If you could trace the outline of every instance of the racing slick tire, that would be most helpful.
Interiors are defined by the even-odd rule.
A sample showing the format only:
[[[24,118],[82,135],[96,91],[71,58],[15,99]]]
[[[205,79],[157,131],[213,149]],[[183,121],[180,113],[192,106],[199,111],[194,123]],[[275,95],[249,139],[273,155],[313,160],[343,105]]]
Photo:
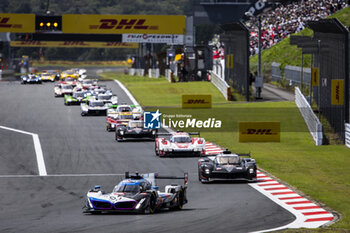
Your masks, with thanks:
[[[157,148],[155,148],[155,152],[156,156],[159,156],[159,152],[158,152]]]
[[[178,197],[178,205],[174,207],[169,208],[172,210],[182,210],[184,202],[184,193],[183,189],[180,189],[179,193],[177,199]]]
[[[156,196],[153,191],[152,193],[149,200],[149,204],[147,208],[145,209],[145,213],[153,214],[155,210],[156,206]]]
[[[88,114],[84,112],[83,113],[82,111],[81,116],[86,116]]]
[[[110,132],[111,130],[109,125],[107,123],[106,125],[106,131]]]

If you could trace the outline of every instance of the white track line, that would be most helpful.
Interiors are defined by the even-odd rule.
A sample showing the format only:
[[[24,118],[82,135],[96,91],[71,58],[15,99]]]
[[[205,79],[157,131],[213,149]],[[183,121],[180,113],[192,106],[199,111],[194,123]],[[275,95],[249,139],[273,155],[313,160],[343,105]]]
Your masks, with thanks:
[[[132,95],[128,89],[118,80],[114,80],[126,94],[132,102],[134,105],[140,105]]]
[[[46,177],[92,177],[109,176],[123,176],[126,174],[50,174],[45,176]],[[43,176],[37,175],[0,175],[0,178],[32,178],[41,177]]]
[[[0,126],[1,129],[7,130],[32,136],[35,150],[38,168],[39,174],[41,176],[47,176],[47,173],[44,160],[43,154],[39,138],[38,134],[31,133],[26,131],[19,130],[3,126]]]

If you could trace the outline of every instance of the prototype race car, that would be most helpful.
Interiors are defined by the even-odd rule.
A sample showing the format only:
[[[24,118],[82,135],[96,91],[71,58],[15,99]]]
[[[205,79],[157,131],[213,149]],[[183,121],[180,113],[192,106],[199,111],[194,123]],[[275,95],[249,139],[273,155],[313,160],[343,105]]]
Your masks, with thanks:
[[[90,100],[88,104],[84,103],[81,103],[81,116],[94,115],[106,115],[106,114],[108,107],[103,101],[95,100]]]
[[[132,113],[129,112],[115,113],[108,112],[109,109],[107,110],[108,114],[106,120],[106,130],[109,131],[115,131],[118,126],[122,124],[125,125],[129,122],[129,121],[134,119]]]
[[[41,77],[37,75],[33,74],[30,74],[26,75],[22,75],[21,78],[21,83],[24,84],[41,84],[42,82]]]
[[[56,74],[51,73],[47,72],[44,72],[40,74],[42,81],[49,81],[54,82],[56,78]]]
[[[117,127],[116,131],[115,138],[118,142],[122,141],[126,139],[155,139],[155,134],[156,136],[157,130],[155,129],[147,129],[143,128],[143,121],[137,120],[130,120],[127,125],[122,124]]]
[[[198,162],[198,173],[199,179],[202,183],[209,182],[214,180],[218,180],[245,179],[251,181],[256,181],[257,173],[257,168],[255,160],[251,158],[250,154],[235,154],[230,151],[226,150],[221,154],[214,156],[209,156],[205,158],[200,158]],[[247,158],[241,158],[243,157],[249,157]]]
[[[113,105],[117,105],[118,103],[118,98],[115,94],[114,96],[111,92],[104,92],[106,93],[98,94],[96,99],[101,100],[105,103],[111,104]]]
[[[87,193],[86,200],[83,213],[98,214],[112,212],[130,212],[151,214],[162,208],[167,208],[171,210],[178,210],[182,209],[184,204],[188,202],[186,195],[188,177],[188,173],[185,173],[183,177],[174,177],[168,176],[164,177],[160,176],[156,173],[152,173],[140,175],[138,173],[130,176],[127,171],[125,175],[125,180],[123,180],[117,185],[116,185],[111,193],[105,193],[100,186],[96,186]],[[159,187],[156,186],[156,179],[184,179],[184,185],[173,184],[165,186],[165,191],[163,192],[158,191]]]
[[[73,91],[73,86],[69,84],[57,84],[56,86],[55,84],[54,92],[54,96],[57,97],[61,97],[65,95],[72,95]]]
[[[190,156],[199,156],[205,154],[205,138],[195,137],[191,138],[190,134],[191,135],[196,135],[200,136],[199,132],[193,133],[188,133],[179,131],[175,133],[168,133],[156,134],[155,145],[155,152],[157,156],[174,156],[178,155],[183,156],[185,155]],[[157,137],[160,136],[170,136],[170,140],[164,137]]]
[[[82,100],[85,98],[86,94],[84,91],[76,91],[78,92],[73,92],[73,94],[71,95],[64,95],[64,104],[67,105],[81,104]]]

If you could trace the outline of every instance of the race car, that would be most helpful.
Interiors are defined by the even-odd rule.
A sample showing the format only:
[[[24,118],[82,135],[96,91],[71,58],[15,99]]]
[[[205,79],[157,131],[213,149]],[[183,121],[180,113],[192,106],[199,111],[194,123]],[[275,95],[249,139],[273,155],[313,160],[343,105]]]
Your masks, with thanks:
[[[73,86],[69,84],[57,84],[56,86],[55,84],[54,92],[54,96],[57,97],[63,97],[65,95],[71,95],[73,92]]]
[[[228,150],[226,150],[222,153],[215,156],[211,156],[200,158],[198,162],[198,174],[200,182],[204,183],[216,180],[224,180],[241,179],[245,179],[251,181],[256,181],[257,173],[257,166],[255,160],[251,158],[250,154],[235,154]]]
[[[41,77],[37,75],[33,74],[30,74],[26,75],[22,75],[21,78],[21,83],[24,84],[41,84],[42,82]]]
[[[85,97],[86,96],[86,92],[82,91],[76,91],[78,92],[73,92],[73,94],[71,95],[64,95],[64,104],[67,105],[80,104]]]
[[[95,100],[90,100],[88,104],[86,103],[81,103],[81,116],[94,115],[106,115],[106,114],[108,107],[103,101]]]
[[[88,89],[88,88],[93,86],[97,87],[98,83],[97,80],[87,79],[85,79],[80,82],[79,83],[80,88],[84,89]],[[77,85],[78,87],[78,84]]]
[[[77,83],[76,80],[70,77],[67,77],[58,81],[60,82],[58,83],[63,84],[68,84],[73,86],[74,87],[75,87]]]
[[[195,137],[191,138],[191,135],[196,135],[200,136],[199,132],[188,133],[180,131],[173,133],[166,133],[156,134],[155,143],[155,152],[157,156],[199,156],[205,154],[205,138]],[[170,140],[166,137],[158,137],[161,136],[170,136]]]
[[[128,112],[117,113],[113,114],[110,112],[108,112],[109,108],[107,111],[106,126],[106,130],[110,132],[111,131],[115,131],[118,126],[124,124],[122,125],[126,125],[129,121],[134,119],[132,113]]]
[[[73,70],[65,70],[67,71],[63,71],[60,76],[60,79],[65,80],[67,78],[71,78],[75,80],[77,80],[79,78],[79,74],[77,73]]]
[[[140,175],[137,173],[134,175],[130,175],[126,171],[125,178],[117,185],[116,185],[111,193],[106,193],[103,191],[101,186],[96,186],[87,193],[86,198],[86,202],[83,213],[98,214],[116,212],[129,212],[151,214],[158,210],[165,208],[172,210],[181,210],[188,201],[186,196],[188,177],[188,173],[185,173],[183,177],[159,176],[158,173],[152,173]],[[156,179],[184,179],[184,185],[171,184],[165,186],[164,192],[159,191],[159,188],[156,183]]]
[[[143,128],[143,121],[137,120],[130,120],[127,125],[122,124],[117,127],[116,129],[115,138],[118,142],[122,141],[126,139],[155,139],[155,134],[156,136],[157,130],[155,129],[147,129]]]
[[[117,96],[112,94],[112,92],[104,92],[106,93],[98,94],[96,99],[103,101],[105,103],[111,104],[113,105],[117,105],[118,103],[118,98]]]
[[[56,78],[56,74],[52,73],[51,73],[44,71],[45,72],[41,73],[40,78],[41,76],[42,81],[49,81],[54,82]]]
[[[129,105],[125,103],[123,103],[119,105],[115,108],[115,112],[131,112],[133,116],[134,119],[138,119],[142,120],[142,118],[143,110],[141,106],[137,105]]]

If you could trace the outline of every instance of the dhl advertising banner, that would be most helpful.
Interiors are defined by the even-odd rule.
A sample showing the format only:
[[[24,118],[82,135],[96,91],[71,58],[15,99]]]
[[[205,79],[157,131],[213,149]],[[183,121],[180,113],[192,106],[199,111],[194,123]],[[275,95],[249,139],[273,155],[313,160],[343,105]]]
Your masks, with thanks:
[[[65,33],[102,34],[121,34],[125,33],[142,34],[185,34],[186,22],[186,16],[182,15],[89,15],[67,14],[62,16],[62,32]]]
[[[239,122],[239,142],[280,142],[280,122]]]
[[[182,108],[211,108],[212,106],[212,100],[211,95],[182,95]]]
[[[112,42],[91,42],[69,41],[11,41],[10,44],[11,47],[54,47],[75,48],[136,48],[140,47],[138,43],[134,43]]]
[[[34,33],[35,31],[35,14],[10,14],[0,13],[0,32],[24,33]]]
[[[312,86],[318,86],[319,84],[319,68],[312,68]]]
[[[333,79],[335,80],[331,80],[331,104],[334,105],[344,105],[344,80],[342,79]]]

